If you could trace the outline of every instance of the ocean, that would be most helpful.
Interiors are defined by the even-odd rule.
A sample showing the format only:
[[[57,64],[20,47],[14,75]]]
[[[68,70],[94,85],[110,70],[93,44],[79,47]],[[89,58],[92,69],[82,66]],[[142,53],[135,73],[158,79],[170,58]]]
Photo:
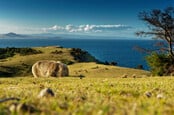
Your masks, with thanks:
[[[118,63],[118,66],[134,68],[138,66],[136,65],[143,65],[144,69],[148,70],[149,69],[147,64],[145,60],[146,53],[143,53],[136,50],[135,49],[134,47],[137,46],[144,48],[152,48],[153,45],[155,41],[151,40],[128,40],[108,39],[71,39],[67,38],[69,39],[0,39],[0,46],[1,48],[8,47],[28,47],[47,46],[61,46],[67,48],[80,48],[87,51],[92,55],[94,56],[99,60],[104,62],[106,61],[110,62],[113,61]]]

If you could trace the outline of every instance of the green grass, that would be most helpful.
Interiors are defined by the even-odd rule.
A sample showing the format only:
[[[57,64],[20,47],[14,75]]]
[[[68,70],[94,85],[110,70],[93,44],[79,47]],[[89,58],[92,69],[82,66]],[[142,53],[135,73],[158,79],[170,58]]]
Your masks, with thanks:
[[[171,115],[174,113],[174,83],[173,85],[174,79],[173,77],[157,77],[135,78],[84,78],[82,79],[70,77],[64,78],[40,78],[36,79],[32,77],[19,77],[15,78],[1,78],[0,83],[0,98],[16,97],[21,99],[18,103],[25,103],[30,106],[34,107],[35,111],[31,114],[60,114],[87,115],[107,115],[111,114],[120,115]],[[37,96],[41,89],[50,87],[55,94],[55,97],[43,98],[38,98]],[[0,104],[0,114],[10,114],[9,106],[16,101],[8,101]],[[153,95],[149,98],[144,93],[148,91]],[[163,96],[160,100],[156,96],[161,93]],[[14,114],[20,114],[21,110]],[[29,112],[25,112],[21,114],[27,114]]]

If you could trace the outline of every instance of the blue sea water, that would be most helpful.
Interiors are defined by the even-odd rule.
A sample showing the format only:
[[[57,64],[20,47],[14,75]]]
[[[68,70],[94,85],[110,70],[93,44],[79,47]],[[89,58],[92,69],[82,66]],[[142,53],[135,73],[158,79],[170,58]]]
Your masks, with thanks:
[[[140,52],[139,52],[133,48],[136,46],[147,48],[151,48],[153,46],[154,42],[153,40],[126,40],[108,39],[109,40],[103,39],[0,39],[0,47],[26,47],[45,46],[55,46],[57,45],[62,46],[66,48],[80,48],[87,51],[98,59],[102,61],[106,61],[110,62],[113,61],[117,62],[119,66],[135,68],[138,65],[143,65],[144,69],[148,69],[148,67],[144,58],[147,54]]]

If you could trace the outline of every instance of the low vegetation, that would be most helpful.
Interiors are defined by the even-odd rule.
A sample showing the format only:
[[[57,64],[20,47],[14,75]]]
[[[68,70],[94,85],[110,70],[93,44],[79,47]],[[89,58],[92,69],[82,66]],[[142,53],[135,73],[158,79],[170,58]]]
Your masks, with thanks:
[[[15,54],[19,54],[23,56],[27,55],[38,54],[43,53],[41,51],[30,48],[20,48],[10,47],[12,48],[6,47],[8,48],[0,48],[0,59],[4,59],[9,57],[13,57]]]
[[[73,59],[79,62],[100,62],[96,59],[94,58],[96,57],[91,56],[88,52],[83,50],[79,48],[72,48],[71,52],[70,50],[71,55],[75,58]]]
[[[153,53],[152,54],[147,56],[146,59],[148,63],[150,66],[151,71],[152,75],[156,75],[161,76],[166,75],[170,75],[174,74],[174,65],[173,60],[171,60],[170,56],[165,54],[161,54]]]

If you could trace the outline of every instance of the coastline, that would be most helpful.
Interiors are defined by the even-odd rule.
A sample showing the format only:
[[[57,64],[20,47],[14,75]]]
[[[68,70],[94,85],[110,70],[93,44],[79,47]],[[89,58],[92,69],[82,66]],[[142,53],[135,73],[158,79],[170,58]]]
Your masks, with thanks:
[[[97,58],[97,59],[102,61],[103,62],[107,61],[110,62],[117,62],[119,66],[126,67],[134,68],[138,66],[136,65],[143,65],[144,67],[144,69],[148,70],[148,67],[144,59],[144,57],[147,55],[133,49],[133,47],[139,45],[137,46],[148,48],[152,48],[153,44],[156,41],[146,40],[108,40],[92,39],[94,40],[88,39],[22,39],[18,40],[14,39],[12,40],[4,39],[3,41],[2,39],[0,46],[1,48],[10,47],[31,47],[50,46],[62,46],[66,48],[79,48],[89,52],[89,53]]]

